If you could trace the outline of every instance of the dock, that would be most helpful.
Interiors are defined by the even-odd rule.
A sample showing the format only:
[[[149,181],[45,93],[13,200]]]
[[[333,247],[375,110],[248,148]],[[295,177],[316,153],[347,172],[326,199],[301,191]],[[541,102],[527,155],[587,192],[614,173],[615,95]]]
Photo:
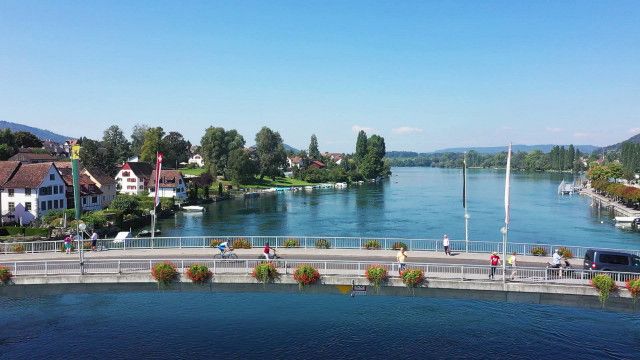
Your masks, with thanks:
[[[640,211],[630,208],[622,204],[597,193],[590,188],[585,188],[580,191],[580,195],[585,195],[591,197],[593,201],[593,204],[597,204],[599,207],[603,207],[609,209],[613,211],[618,215],[629,217],[640,217]]]

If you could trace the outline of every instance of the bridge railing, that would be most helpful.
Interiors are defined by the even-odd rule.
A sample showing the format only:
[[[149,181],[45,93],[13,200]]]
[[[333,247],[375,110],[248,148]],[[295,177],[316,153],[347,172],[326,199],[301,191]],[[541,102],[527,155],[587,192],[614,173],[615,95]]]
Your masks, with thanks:
[[[205,248],[214,246],[221,242],[228,242],[237,248],[261,248],[268,241],[272,247],[279,248],[287,247],[298,248],[341,249],[374,249],[393,250],[402,245],[409,251],[444,251],[441,239],[423,239],[380,237],[340,237],[318,236],[243,236],[196,236],[176,237],[130,238],[120,242],[116,242],[112,239],[100,239],[97,243],[98,249],[109,250],[198,248]],[[574,258],[584,258],[585,253],[588,249],[593,248],[630,253],[640,256],[640,250],[616,249],[605,249],[596,245],[592,247],[508,242],[506,252],[510,254],[514,252],[520,255],[531,255],[550,256],[556,249],[563,248],[571,253]],[[0,254],[25,253],[58,252],[64,252],[62,239],[57,241],[13,242],[0,243]],[[451,251],[458,252],[485,253],[497,252],[502,253],[502,241],[476,241],[450,240]],[[83,246],[86,250],[90,249],[90,241],[85,238],[82,242],[74,241],[74,247]]]
[[[263,260],[256,259],[92,259],[81,266],[78,261],[68,260],[24,261],[0,262],[0,266],[4,266],[10,269],[14,276],[42,276],[96,274],[122,274],[149,273],[155,264],[168,261],[174,263],[181,273],[185,273],[189,266],[196,264],[206,265],[215,274],[230,274],[245,275],[250,274],[254,267]],[[521,283],[553,283],[569,285],[588,285],[591,277],[597,274],[608,274],[622,287],[626,280],[640,278],[640,274],[623,272],[607,272],[576,269],[554,269],[527,267],[518,267],[514,269],[506,267],[506,278]],[[292,274],[297,267],[304,264],[312,265],[324,276],[364,276],[366,269],[373,264],[384,266],[392,277],[398,276],[398,263],[392,262],[325,260],[286,260],[280,259],[273,261],[281,274]],[[427,279],[445,279],[465,281],[470,280],[481,280],[488,281],[491,267],[482,265],[443,264],[427,263],[407,263],[407,268],[415,268],[423,270]],[[501,267],[496,267],[494,281],[502,279],[503,271]]]

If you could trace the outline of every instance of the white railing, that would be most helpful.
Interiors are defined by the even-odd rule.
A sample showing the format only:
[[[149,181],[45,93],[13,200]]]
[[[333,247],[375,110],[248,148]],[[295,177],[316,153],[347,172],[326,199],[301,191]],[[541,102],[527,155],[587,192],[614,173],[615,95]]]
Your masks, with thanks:
[[[301,248],[325,248],[325,244],[329,249],[364,249],[369,248],[392,249],[403,243],[410,251],[436,251],[443,252],[442,239],[414,239],[379,237],[337,237],[315,236],[189,236],[181,237],[129,238],[122,242],[115,242],[111,239],[100,239],[97,244],[100,249],[111,250],[144,249],[189,248],[207,248],[218,242],[227,241],[239,248],[240,244],[252,247],[263,247],[267,241],[274,248],[288,247]],[[587,249],[593,248],[630,253],[640,256],[640,250],[612,249],[601,248],[596,246],[590,247],[543,244],[519,243],[509,242],[506,249],[507,253],[515,252],[520,255],[533,255],[534,250],[542,250],[545,256],[550,256],[555,249],[563,247],[569,250],[575,258],[583,258]],[[0,254],[21,253],[63,252],[63,240],[57,241],[15,242],[0,243]],[[451,240],[450,244],[452,251],[478,253],[502,252],[502,241],[477,241]],[[86,249],[90,249],[90,240],[84,240],[83,245]],[[78,242],[74,240],[74,246],[78,247]]]
[[[182,274],[193,264],[201,264],[207,266],[215,274],[250,274],[254,267],[264,260],[254,259],[235,259],[231,260],[209,259],[92,259],[81,264],[77,261],[68,260],[24,261],[0,262],[0,266],[4,266],[10,269],[14,276],[38,276],[108,274],[120,274],[149,273],[156,263],[171,261]],[[622,287],[627,279],[640,278],[638,273],[592,271],[580,269],[551,269],[539,267],[519,267],[514,270],[510,268],[506,269],[507,280],[514,274],[514,281],[522,283],[551,283],[571,285],[587,285],[593,275],[601,273],[609,275]],[[352,277],[363,276],[367,268],[374,264],[384,266],[389,272],[390,276],[398,276],[398,263],[392,262],[324,260],[286,260],[280,259],[273,261],[281,274],[291,274],[299,265],[306,264],[314,266],[323,275]],[[407,268],[418,268],[424,271],[427,278],[435,279],[468,280],[489,280],[490,266],[474,265],[420,263],[407,263]],[[501,267],[496,267],[494,280],[501,280],[503,271]]]

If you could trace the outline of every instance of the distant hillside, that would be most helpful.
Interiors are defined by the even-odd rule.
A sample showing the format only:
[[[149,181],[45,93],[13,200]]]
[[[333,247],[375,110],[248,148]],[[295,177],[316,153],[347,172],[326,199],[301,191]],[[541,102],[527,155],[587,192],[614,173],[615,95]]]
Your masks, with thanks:
[[[469,147],[449,148],[434,151],[437,153],[451,152],[456,153],[460,153],[472,150],[482,154],[493,154],[506,151],[507,147],[505,144],[505,146],[485,147]],[[541,145],[513,145],[512,148],[513,152],[529,152],[537,150],[547,153],[556,145],[552,144],[543,144]],[[587,153],[589,154],[598,149],[598,146],[588,145],[574,145],[574,147],[578,149],[583,153]],[[560,145],[566,148],[569,145]]]
[[[285,149],[285,151],[291,152],[294,153],[294,154],[299,152],[299,150],[289,145],[285,144],[283,144],[283,145]]]
[[[605,147],[604,148],[605,151],[612,151],[619,150],[621,147],[622,143],[626,142],[639,143],[640,143],[640,134],[637,134],[622,142],[612,145]]]
[[[51,140],[57,143],[62,143],[71,138],[69,137],[54,133],[50,131],[25,125],[4,121],[0,120],[0,129],[9,129],[13,132],[24,131],[29,132],[33,134],[41,140]]]

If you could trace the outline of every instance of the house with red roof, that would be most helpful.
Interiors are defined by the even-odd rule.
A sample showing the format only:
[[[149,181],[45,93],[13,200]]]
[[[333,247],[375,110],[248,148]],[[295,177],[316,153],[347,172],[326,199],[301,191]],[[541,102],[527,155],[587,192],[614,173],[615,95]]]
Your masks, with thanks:
[[[153,166],[149,163],[145,162],[125,162],[115,177],[116,185],[118,191],[125,194],[135,195],[140,194],[148,190],[150,181],[153,183],[152,173],[154,170]]]
[[[186,199],[187,195],[185,182],[181,172],[177,170],[166,169],[166,170],[162,169],[160,173],[159,179],[159,188],[158,197],[170,198],[174,197],[181,200]],[[149,196],[154,197],[156,189],[154,187],[156,172],[154,169],[151,175],[151,181],[149,185]]]
[[[63,210],[67,208],[66,185],[55,164],[51,162],[45,163],[27,164],[15,161],[1,161],[0,166],[0,217],[3,222],[13,222],[27,224],[52,210]]]

